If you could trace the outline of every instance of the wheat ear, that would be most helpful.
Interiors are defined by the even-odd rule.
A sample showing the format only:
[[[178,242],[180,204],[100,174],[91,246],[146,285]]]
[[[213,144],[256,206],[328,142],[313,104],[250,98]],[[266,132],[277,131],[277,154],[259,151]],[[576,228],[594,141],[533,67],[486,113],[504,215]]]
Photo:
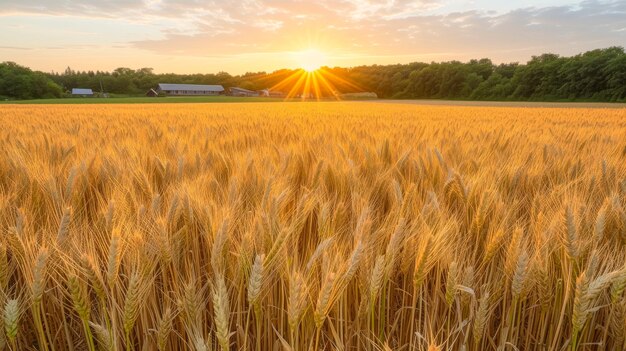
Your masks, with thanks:
[[[215,321],[217,339],[222,351],[228,351],[230,346],[229,337],[230,337],[229,328],[229,303],[228,294],[223,275],[218,275],[215,280],[215,285],[213,291],[213,293],[214,323]]]

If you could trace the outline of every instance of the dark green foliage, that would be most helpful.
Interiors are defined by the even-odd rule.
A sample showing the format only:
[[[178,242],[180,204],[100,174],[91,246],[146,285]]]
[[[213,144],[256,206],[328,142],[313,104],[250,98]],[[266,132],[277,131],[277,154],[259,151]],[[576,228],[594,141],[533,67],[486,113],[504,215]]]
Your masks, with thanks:
[[[604,101],[626,101],[626,55],[623,48],[619,47],[594,50],[570,57],[563,57],[553,54],[545,54],[533,57],[527,64],[512,63],[495,65],[489,59],[473,60],[467,63],[455,61],[439,63],[378,66],[364,66],[343,70],[344,77],[360,86],[365,90],[376,92],[380,97],[391,98],[446,99],[502,100],[541,101],[564,100]]]
[[[61,97],[62,93],[62,88],[51,80],[48,76],[40,72],[36,72],[12,62],[4,62],[0,64],[0,98],[5,99],[22,99],[45,98],[50,98]]]

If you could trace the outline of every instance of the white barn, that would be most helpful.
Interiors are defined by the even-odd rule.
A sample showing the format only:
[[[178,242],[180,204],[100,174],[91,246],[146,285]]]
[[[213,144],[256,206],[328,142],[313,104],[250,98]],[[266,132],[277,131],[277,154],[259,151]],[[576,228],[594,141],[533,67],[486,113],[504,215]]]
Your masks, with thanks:
[[[90,97],[94,95],[92,89],[82,88],[73,88],[71,92],[72,95],[75,96]]]
[[[162,92],[170,96],[204,96],[219,95],[223,93],[225,89],[222,85],[207,85],[185,84],[176,84],[160,83],[158,85],[157,92]]]

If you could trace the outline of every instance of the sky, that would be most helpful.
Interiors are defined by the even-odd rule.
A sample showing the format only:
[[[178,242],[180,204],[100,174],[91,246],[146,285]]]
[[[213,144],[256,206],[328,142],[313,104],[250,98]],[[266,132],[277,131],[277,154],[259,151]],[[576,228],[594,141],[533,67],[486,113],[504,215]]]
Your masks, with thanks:
[[[62,71],[69,66],[75,70],[112,70],[118,67],[150,67],[159,73],[212,73],[223,71],[233,74],[301,67],[308,64],[349,67],[359,65],[460,60],[488,57],[495,62],[526,62],[531,56],[549,52],[569,56],[592,49],[626,45],[626,0],[571,1],[565,0],[456,0],[233,0],[0,0],[0,61],[12,61],[41,71]]]

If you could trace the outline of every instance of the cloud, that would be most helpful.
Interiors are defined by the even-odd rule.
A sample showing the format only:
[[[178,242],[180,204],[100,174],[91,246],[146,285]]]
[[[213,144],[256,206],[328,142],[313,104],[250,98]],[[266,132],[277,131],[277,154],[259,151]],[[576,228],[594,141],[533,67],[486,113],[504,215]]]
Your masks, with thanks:
[[[444,0],[290,0],[242,0],[237,2],[210,0],[116,0],[109,1],[20,0],[0,4],[0,15],[21,14],[42,14],[54,16],[81,16],[114,18],[135,23],[146,23],[159,28],[160,37],[156,39],[131,41],[127,44],[136,48],[159,54],[176,55],[209,56],[247,55],[296,50],[314,46],[338,55],[435,57],[444,58],[492,57],[505,60],[548,51],[571,54],[593,48],[615,45],[626,45],[626,2],[620,0],[598,1],[586,1],[566,6],[520,8],[501,13],[479,10],[457,12],[431,11],[445,7]]]
[[[575,6],[518,9],[502,14],[491,14],[479,11],[470,11],[437,15],[407,14],[406,8],[398,5],[381,8],[366,2],[349,1],[343,2],[320,1],[316,4],[309,3],[306,8],[293,8],[276,1],[268,1],[270,6],[276,6],[277,10],[262,17],[263,21],[244,13],[238,15],[224,8],[236,22],[213,19],[198,26],[198,32],[191,35],[181,33],[158,40],[139,41],[132,44],[140,48],[160,52],[172,50],[182,54],[198,55],[220,53],[227,54],[253,52],[269,52],[309,44],[327,46],[328,50],[340,53],[357,53],[367,55],[403,55],[437,53],[448,53],[452,57],[460,54],[467,55],[490,56],[495,53],[504,56],[515,56],[514,52],[537,53],[552,51],[574,53],[591,48],[614,45],[626,45],[626,39],[621,32],[626,25],[626,1],[609,2],[587,1]],[[280,26],[263,26],[267,23],[280,23]],[[382,10],[373,12],[369,7],[375,7]],[[419,6],[429,6],[428,2]]]
[[[0,46],[0,49],[13,50],[31,50],[33,49],[25,47],[7,46]]]
[[[145,7],[145,2],[141,0],[134,0],[124,1],[120,0],[102,1],[81,1],[59,0],[40,1],[34,0],[21,0],[17,1],[9,0],[0,1],[0,15],[25,14],[38,14],[56,16],[82,16],[105,17],[113,17],[125,13],[129,14],[133,12],[138,12]]]

